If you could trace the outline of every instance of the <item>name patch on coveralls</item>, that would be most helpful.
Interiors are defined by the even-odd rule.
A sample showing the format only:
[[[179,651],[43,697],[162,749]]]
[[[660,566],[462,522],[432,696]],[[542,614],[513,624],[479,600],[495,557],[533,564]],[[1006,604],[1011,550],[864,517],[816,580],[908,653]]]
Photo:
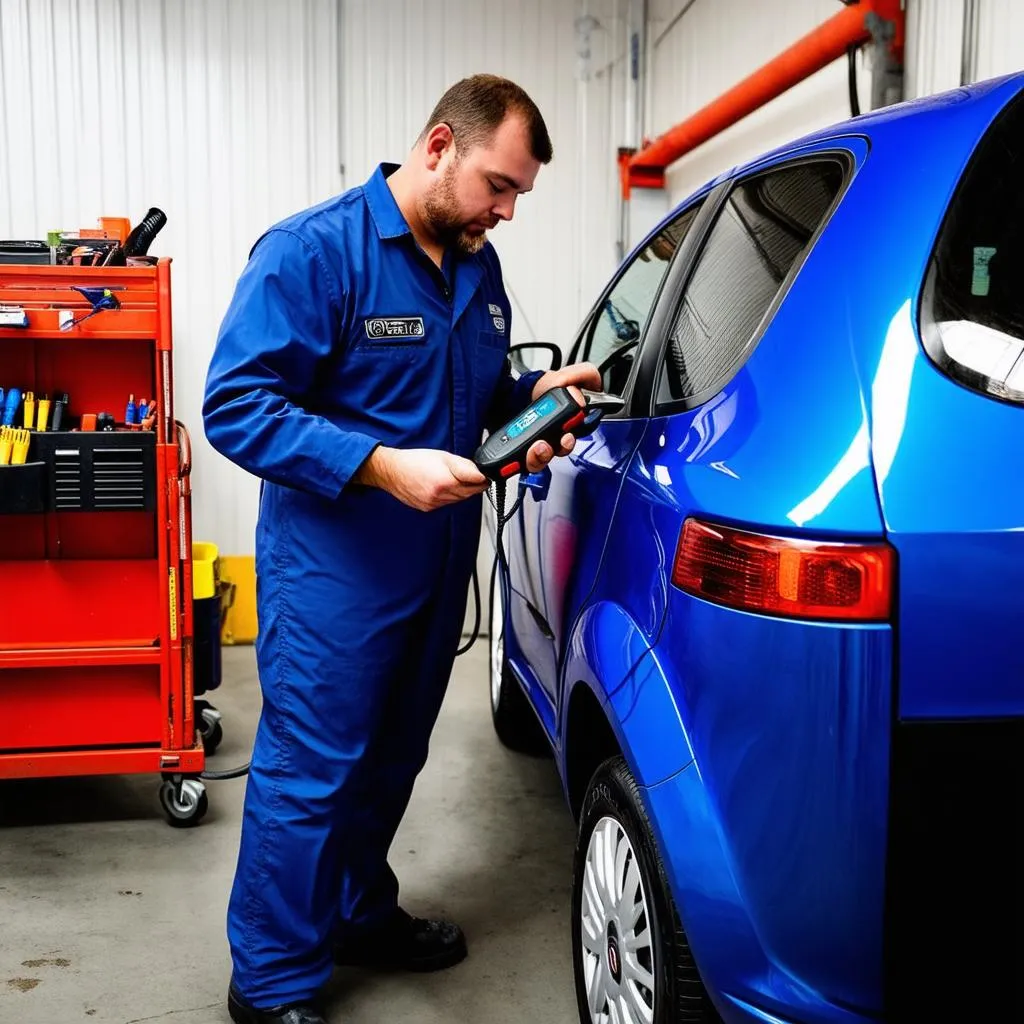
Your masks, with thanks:
[[[424,334],[424,322],[422,317],[386,317],[366,319],[364,323],[367,337],[371,339],[396,338],[422,338]]]

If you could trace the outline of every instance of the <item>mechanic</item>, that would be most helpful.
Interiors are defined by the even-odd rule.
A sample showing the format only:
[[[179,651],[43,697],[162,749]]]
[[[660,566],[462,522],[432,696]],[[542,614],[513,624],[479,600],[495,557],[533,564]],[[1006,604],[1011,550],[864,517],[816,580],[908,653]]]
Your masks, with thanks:
[[[245,798],[240,850],[227,919],[233,966],[227,1006],[237,1024],[325,1024],[315,997],[337,963],[417,970],[446,969],[467,955],[464,933],[453,923],[415,918],[398,905],[398,882],[386,858],[427,751],[458,646],[478,544],[485,479],[470,459],[486,428],[495,429],[552,386],[600,387],[600,377],[589,363],[513,377],[508,357],[511,308],[487,231],[513,215],[517,197],[528,191],[553,150],[542,116],[526,92],[508,80],[482,74],[457,83],[442,97],[404,164],[380,166],[366,184],[271,227],[255,244],[222,324],[209,370],[203,411],[207,437],[217,450],[262,481],[256,539],[259,634],[255,647],[263,700]],[[558,453],[541,441],[530,452],[526,468],[535,472],[573,446],[567,435]]]

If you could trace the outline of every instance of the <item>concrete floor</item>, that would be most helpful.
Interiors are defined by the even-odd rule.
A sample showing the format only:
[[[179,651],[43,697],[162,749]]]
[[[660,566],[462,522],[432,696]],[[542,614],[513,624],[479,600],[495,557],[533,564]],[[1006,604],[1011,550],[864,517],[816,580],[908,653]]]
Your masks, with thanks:
[[[244,781],[209,783],[210,811],[200,827],[175,831],[164,823],[153,776],[0,782],[0,1021],[4,1024],[143,1024],[214,1024],[229,1020],[223,1005],[231,965],[224,935],[224,914],[235,862]],[[403,885],[402,903],[416,914],[450,916],[464,926],[470,945],[470,959],[448,972],[428,976],[378,975],[351,970],[337,971],[327,991],[330,1020],[339,1024],[438,1024],[442,1022],[562,1024],[577,1019],[572,986],[568,908],[573,827],[550,761],[510,754],[494,738],[486,703],[486,641],[459,659],[427,764],[391,855]],[[210,767],[230,767],[247,759],[260,703],[251,647],[224,650],[224,684],[211,698],[224,714],[225,740]]]

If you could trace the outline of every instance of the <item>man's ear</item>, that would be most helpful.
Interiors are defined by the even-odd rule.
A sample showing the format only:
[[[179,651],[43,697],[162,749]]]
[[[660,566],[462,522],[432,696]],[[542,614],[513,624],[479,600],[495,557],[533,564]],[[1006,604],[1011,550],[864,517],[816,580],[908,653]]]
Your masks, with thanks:
[[[424,142],[427,166],[430,171],[436,170],[446,153],[453,151],[455,146],[454,139],[451,129],[447,123],[441,122],[431,128]]]

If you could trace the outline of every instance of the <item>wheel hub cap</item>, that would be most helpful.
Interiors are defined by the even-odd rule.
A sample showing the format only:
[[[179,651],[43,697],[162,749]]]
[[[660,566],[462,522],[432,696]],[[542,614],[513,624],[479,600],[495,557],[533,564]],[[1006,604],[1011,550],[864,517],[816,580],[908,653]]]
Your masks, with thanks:
[[[620,823],[611,817],[604,817],[597,824],[590,838],[585,864],[580,929],[582,940],[583,972],[592,1024],[652,1024],[654,1017],[655,964],[650,909],[635,851]]]
[[[609,922],[608,931],[607,962],[612,978],[616,985],[621,984],[622,972],[622,966],[618,946],[618,942],[616,930],[614,922]]]

